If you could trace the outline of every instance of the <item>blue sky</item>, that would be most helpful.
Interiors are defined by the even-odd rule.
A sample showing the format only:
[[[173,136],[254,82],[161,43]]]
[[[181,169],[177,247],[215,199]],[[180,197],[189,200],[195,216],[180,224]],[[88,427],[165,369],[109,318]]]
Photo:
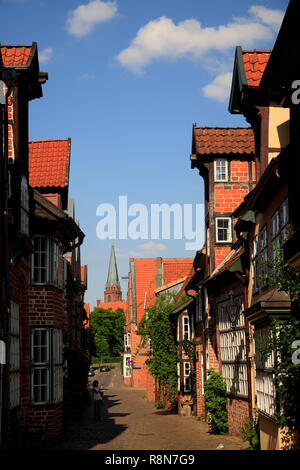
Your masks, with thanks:
[[[88,264],[88,289],[85,299],[93,308],[98,298],[103,298],[110,254],[111,240],[99,240],[95,229],[100,219],[96,215],[97,206],[108,202],[118,209],[118,196],[127,196],[128,204],[141,203],[150,209],[150,204],[199,204],[203,202],[203,184],[197,170],[191,170],[189,158],[191,151],[192,126],[194,122],[201,126],[248,126],[242,116],[233,116],[228,113],[228,100],[235,46],[240,45],[245,49],[269,49],[273,46],[288,0],[259,1],[213,0],[206,2],[195,0],[118,0],[114,1],[86,0],[0,0],[1,44],[30,44],[37,41],[41,70],[49,73],[49,80],[43,87],[43,97],[30,104],[29,139],[54,139],[72,137],[69,197],[75,198],[75,213],[86,236],[81,250],[82,264]],[[116,246],[119,277],[128,275],[129,256],[193,257],[195,252],[185,250],[185,240],[119,240],[117,233]],[[123,280],[120,285],[126,298],[127,282]]]

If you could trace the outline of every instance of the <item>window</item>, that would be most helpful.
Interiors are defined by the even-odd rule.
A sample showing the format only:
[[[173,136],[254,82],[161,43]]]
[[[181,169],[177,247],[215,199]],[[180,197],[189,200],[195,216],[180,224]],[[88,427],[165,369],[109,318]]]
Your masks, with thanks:
[[[200,322],[202,319],[202,308],[203,304],[202,299],[202,290],[200,290],[197,295],[196,298],[196,323]]]
[[[260,242],[260,253],[261,273],[262,281],[263,285],[269,284],[268,283],[268,268],[266,264],[268,260],[268,235],[267,226],[265,226],[261,231],[259,236]]]
[[[190,362],[185,361],[184,363],[183,361],[183,370],[184,388],[184,392],[186,392],[187,393],[191,391],[191,367]]]
[[[279,254],[278,251],[286,240],[288,236],[288,223],[289,219],[288,206],[288,199],[285,199],[282,203],[280,207],[276,211],[271,220],[271,227],[272,249],[272,257],[274,261]]]
[[[151,337],[150,339],[149,337],[148,342],[148,352],[152,352],[153,350]]]
[[[31,329],[31,399],[33,404],[44,404],[62,401],[63,397],[63,349],[62,330],[50,327],[37,327]]]
[[[273,355],[268,358],[266,362],[263,361],[261,352],[257,346],[263,343],[265,336],[269,335],[269,328],[263,328],[254,331],[255,345],[255,391],[257,406],[258,409],[263,412],[272,417],[275,417],[276,405],[276,397],[274,383],[274,372],[273,374],[274,359]]]
[[[221,303],[218,307],[218,314],[220,337],[220,347],[222,366],[222,375],[226,384],[227,392],[236,396],[248,396],[247,377],[246,354],[246,348],[244,315],[240,314],[235,328],[233,331],[226,309],[228,301]],[[242,312],[242,297],[238,297],[234,299],[235,303],[239,304]]]
[[[226,217],[222,218],[218,217],[216,219],[216,242],[219,243],[231,243],[232,241],[231,219],[230,217]]]
[[[183,340],[190,340],[190,334],[189,317],[187,316],[183,316],[182,319],[182,336]]]
[[[63,281],[62,277],[63,275],[63,271],[60,267],[60,263],[61,255],[60,248],[56,240],[46,237],[40,236],[34,238],[34,252],[32,256],[32,268],[31,279],[33,284],[53,284],[61,287]]]
[[[251,246],[251,256],[252,276],[252,284],[253,292],[256,292],[258,289],[259,282],[258,261],[258,247],[257,236],[255,236],[252,241]]]
[[[219,159],[215,160],[215,181],[227,181],[228,179],[228,164],[227,160],[223,159]]]
[[[130,378],[131,376],[131,356],[129,355],[124,355],[124,377],[126,378]]]
[[[180,391],[180,364],[181,363],[177,362],[177,375],[178,379],[177,384],[177,390]]]
[[[23,234],[28,235],[29,235],[29,199],[28,184],[26,178],[23,176],[21,180],[21,198],[20,203],[21,201],[20,226],[20,230]]]

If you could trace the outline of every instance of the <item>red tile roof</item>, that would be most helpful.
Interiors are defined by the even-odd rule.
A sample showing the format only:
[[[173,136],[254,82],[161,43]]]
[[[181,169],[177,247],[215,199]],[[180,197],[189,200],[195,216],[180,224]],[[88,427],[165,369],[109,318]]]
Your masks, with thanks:
[[[39,188],[44,187],[64,187],[68,186],[69,180],[70,148],[71,139],[57,140],[35,141],[29,141],[29,184],[33,187]]]
[[[254,136],[252,128],[232,127],[221,128],[217,127],[198,127],[194,126],[194,143],[196,154],[230,154],[234,153],[241,154],[249,154],[254,153]]]
[[[16,46],[8,45],[1,45],[1,53],[3,65],[6,67],[26,67],[30,62],[29,57],[33,47],[33,45],[14,45]]]
[[[242,50],[245,72],[248,86],[259,86],[262,76],[271,54],[272,50],[254,50],[252,51]]]

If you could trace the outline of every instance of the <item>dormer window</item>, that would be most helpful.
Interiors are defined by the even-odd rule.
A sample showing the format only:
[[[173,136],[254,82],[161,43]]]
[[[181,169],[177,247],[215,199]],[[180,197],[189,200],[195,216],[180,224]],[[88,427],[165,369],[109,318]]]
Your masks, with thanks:
[[[217,182],[228,181],[228,161],[225,159],[216,159],[214,163],[215,177],[215,181]]]

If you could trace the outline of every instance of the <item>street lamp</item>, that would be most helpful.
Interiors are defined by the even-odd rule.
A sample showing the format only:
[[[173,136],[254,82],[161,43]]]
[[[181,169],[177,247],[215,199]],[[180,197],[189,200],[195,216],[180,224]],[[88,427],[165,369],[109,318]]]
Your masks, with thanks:
[[[228,316],[231,323],[231,329],[235,329],[240,315],[241,307],[240,303],[234,300],[233,294],[233,290],[229,292],[229,297],[230,299],[228,305],[226,305],[225,310]]]

